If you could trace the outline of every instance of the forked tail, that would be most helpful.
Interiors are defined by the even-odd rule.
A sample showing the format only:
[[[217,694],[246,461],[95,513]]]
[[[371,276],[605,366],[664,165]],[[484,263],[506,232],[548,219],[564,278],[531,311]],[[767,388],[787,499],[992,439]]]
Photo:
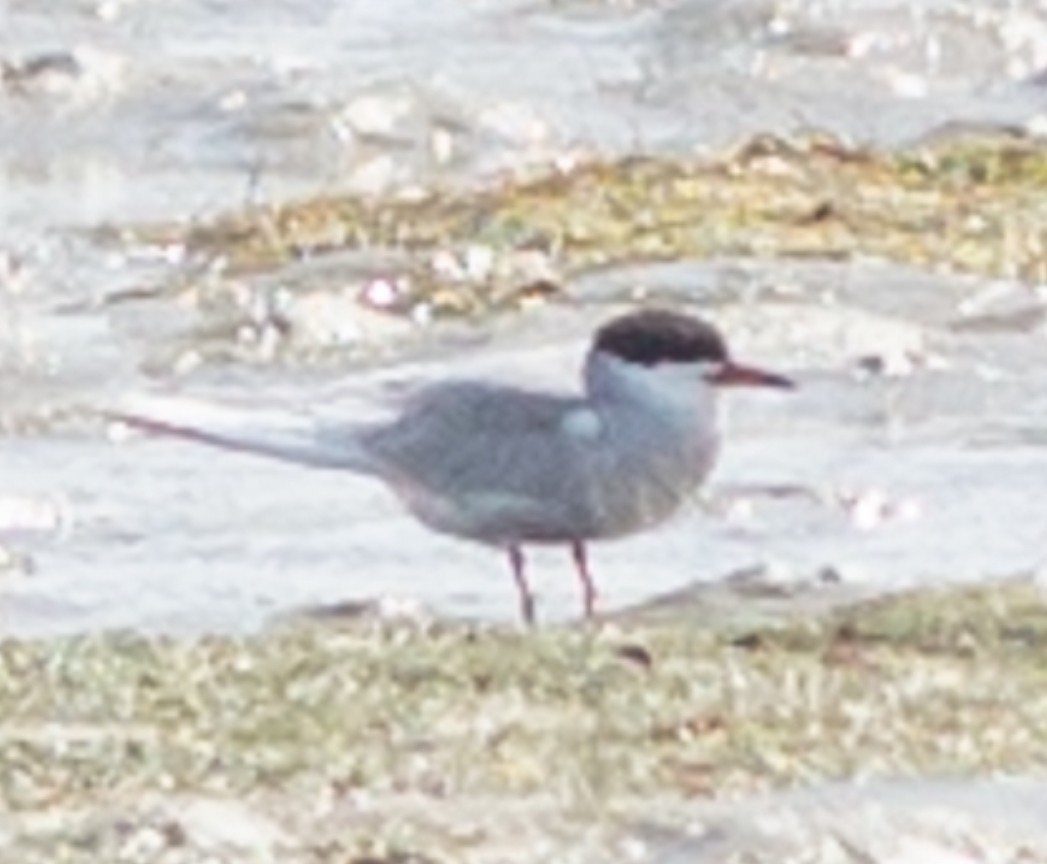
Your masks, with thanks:
[[[232,450],[256,454],[319,468],[335,468],[370,474],[374,466],[361,446],[354,427],[348,423],[337,423],[286,410],[254,409],[231,407],[184,397],[136,395],[127,398],[102,412],[107,418],[150,433],[178,437]]]

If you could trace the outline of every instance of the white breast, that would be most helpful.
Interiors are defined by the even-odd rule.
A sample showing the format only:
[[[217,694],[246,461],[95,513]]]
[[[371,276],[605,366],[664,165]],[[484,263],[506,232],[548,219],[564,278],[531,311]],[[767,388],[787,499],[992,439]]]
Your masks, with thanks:
[[[581,441],[595,441],[603,434],[604,429],[602,421],[595,411],[587,407],[579,407],[568,412],[564,415],[561,425],[563,432],[572,438]]]

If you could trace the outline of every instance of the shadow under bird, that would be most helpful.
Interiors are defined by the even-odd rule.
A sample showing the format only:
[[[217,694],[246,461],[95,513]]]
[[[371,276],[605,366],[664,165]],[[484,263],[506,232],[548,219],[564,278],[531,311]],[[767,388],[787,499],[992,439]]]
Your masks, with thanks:
[[[376,423],[341,421],[288,412],[251,411],[176,397],[134,396],[106,415],[137,428],[321,468],[338,469],[371,476],[386,483],[415,517],[432,529],[506,550],[526,623],[535,621],[534,598],[526,577],[523,548],[532,544],[563,544],[570,548],[581,585],[586,617],[594,615],[596,590],[585,553],[588,541],[625,536],[655,526],[679,509],[708,475],[718,453],[716,390],[724,386],[793,387],[789,378],[734,362],[719,331],[705,320],[665,309],[643,309],[615,317],[596,331],[584,362],[582,394],[575,396],[555,395],[484,382],[452,381],[431,384],[409,397],[394,420]]]

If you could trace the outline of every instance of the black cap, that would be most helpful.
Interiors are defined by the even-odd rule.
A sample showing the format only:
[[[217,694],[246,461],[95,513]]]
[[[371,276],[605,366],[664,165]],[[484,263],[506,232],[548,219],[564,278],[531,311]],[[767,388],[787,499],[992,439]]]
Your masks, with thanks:
[[[724,339],[714,326],[698,318],[664,309],[645,309],[623,315],[607,323],[597,331],[594,342],[594,349],[624,360],[646,366],[651,366],[665,362],[727,362],[729,357]]]

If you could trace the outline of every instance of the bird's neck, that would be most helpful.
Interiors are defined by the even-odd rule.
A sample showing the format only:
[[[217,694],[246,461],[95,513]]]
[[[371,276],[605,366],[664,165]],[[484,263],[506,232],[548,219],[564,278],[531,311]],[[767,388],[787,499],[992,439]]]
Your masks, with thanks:
[[[693,370],[671,367],[657,368],[638,366],[604,354],[592,352],[587,359],[585,369],[585,384],[590,404],[605,418],[627,418],[631,426],[649,427],[652,434],[659,428],[693,443],[711,442],[716,439],[717,409],[714,389],[700,378]]]

